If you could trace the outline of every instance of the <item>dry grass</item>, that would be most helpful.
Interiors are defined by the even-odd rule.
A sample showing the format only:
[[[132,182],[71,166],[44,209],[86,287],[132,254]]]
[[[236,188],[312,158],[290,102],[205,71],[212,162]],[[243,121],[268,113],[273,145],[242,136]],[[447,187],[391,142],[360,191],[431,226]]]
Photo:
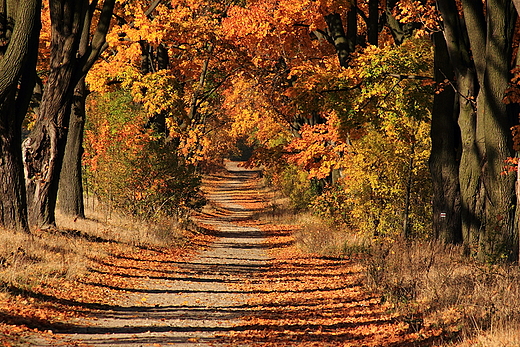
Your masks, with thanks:
[[[457,343],[445,345],[445,347],[516,347],[520,346],[520,333],[518,328],[506,328],[502,329],[495,329],[488,331],[479,333],[476,337]]]
[[[84,247],[78,242],[72,238],[57,234],[45,235],[41,234],[31,235],[1,231],[0,236],[0,283],[7,287],[23,288],[42,281],[51,276],[58,276],[75,277],[84,272],[87,266],[86,259],[95,255],[95,249]]]
[[[412,321],[418,331],[422,328],[431,329],[439,329],[450,337],[472,338],[479,335],[485,336],[490,331],[512,331],[513,326],[520,334],[520,271],[516,266],[483,264],[463,257],[461,249],[431,241],[410,243],[399,242],[374,246],[370,258],[366,265],[369,282],[372,288],[378,291],[402,313],[405,320]]]
[[[44,282],[53,277],[65,277],[72,280],[80,277],[86,273],[91,259],[100,259],[115,251],[135,247],[150,247],[181,246],[189,240],[186,233],[177,222],[166,219],[158,223],[147,223],[139,221],[114,213],[106,213],[107,209],[97,205],[95,209],[87,208],[87,219],[80,219],[73,221],[57,213],[57,228],[52,230],[36,231],[30,235],[2,230],[0,234],[0,286],[5,289],[20,288],[29,288]]]
[[[361,234],[349,232],[326,224],[321,221],[316,217],[310,214],[300,215],[298,222],[301,226],[300,231],[296,233],[295,237],[297,246],[304,251],[308,253],[313,253],[323,255],[329,257],[342,258],[355,256],[360,254],[367,253],[370,247],[370,239]]]
[[[433,241],[411,242],[389,241],[374,241],[355,233],[343,231],[320,222],[311,216],[304,215],[299,217],[300,231],[296,236],[298,246],[307,252],[337,257],[346,257],[364,253],[367,286],[373,291],[378,292],[391,309],[399,312],[402,321],[408,325],[410,330],[420,334],[426,331],[434,331],[446,341],[446,346],[466,347],[471,346],[493,347],[498,346],[520,346],[520,270],[517,266],[484,264],[464,257],[461,247],[443,245]]]

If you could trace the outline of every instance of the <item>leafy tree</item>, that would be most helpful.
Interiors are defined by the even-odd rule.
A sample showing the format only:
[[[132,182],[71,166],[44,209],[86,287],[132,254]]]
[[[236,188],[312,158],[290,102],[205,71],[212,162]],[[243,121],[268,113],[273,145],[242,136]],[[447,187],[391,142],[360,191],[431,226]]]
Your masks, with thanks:
[[[203,201],[198,190],[199,184],[199,176],[193,174],[193,169],[184,165],[184,162],[171,143],[166,142],[152,129],[144,130],[142,125],[149,115],[139,103],[134,102],[128,90],[119,90],[101,95],[92,95],[90,98],[86,128],[86,153],[85,158],[86,174],[89,190],[101,201],[123,212],[145,219],[151,219],[164,215],[183,217],[190,208],[200,207]]]
[[[160,4],[151,10],[136,2],[129,4],[125,11],[119,24],[113,30],[108,39],[114,50],[105,53],[106,62],[97,67],[95,74],[88,78],[88,82],[93,90],[103,90],[107,84],[120,83],[130,86],[135,100],[143,103],[149,113],[150,125],[166,124],[165,140],[177,142],[187,161],[196,166],[202,161],[206,161],[210,134],[217,131],[212,124],[220,124],[219,117],[217,91],[228,82],[230,77],[239,65],[241,54],[223,38],[219,27],[231,3],[236,1],[220,2],[206,0],[194,3],[186,1],[174,1],[168,4]],[[160,89],[167,84],[168,92]]]

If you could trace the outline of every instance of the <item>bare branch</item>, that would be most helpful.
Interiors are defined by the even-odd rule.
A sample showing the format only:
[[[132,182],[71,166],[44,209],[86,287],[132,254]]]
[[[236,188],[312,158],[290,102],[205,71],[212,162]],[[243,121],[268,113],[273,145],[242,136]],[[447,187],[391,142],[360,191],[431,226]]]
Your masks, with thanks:
[[[359,89],[361,85],[361,83],[351,87],[347,87],[334,89],[323,90],[318,92],[320,94],[330,93],[337,92],[343,92],[350,91],[355,89]]]
[[[156,8],[160,3],[163,0],[154,0],[150,6],[145,12],[144,15],[149,18],[151,14]]]

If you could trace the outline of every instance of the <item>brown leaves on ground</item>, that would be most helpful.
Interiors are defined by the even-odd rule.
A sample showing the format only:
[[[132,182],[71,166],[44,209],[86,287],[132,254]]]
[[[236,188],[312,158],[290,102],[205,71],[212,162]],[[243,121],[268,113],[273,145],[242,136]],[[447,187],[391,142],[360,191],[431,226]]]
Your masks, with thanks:
[[[71,319],[78,317],[92,317],[100,310],[110,309],[125,300],[125,288],[138,288],[143,285],[144,280],[175,271],[179,261],[185,261],[194,255],[196,249],[206,246],[214,237],[198,233],[190,235],[190,243],[184,248],[154,247],[143,247],[126,244],[106,244],[92,243],[91,247],[104,247],[108,256],[97,259],[91,259],[89,271],[79,278],[69,278],[65,277],[47,278],[38,284],[24,288],[9,288],[0,294],[0,346],[8,347],[18,345],[31,335],[53,341],[52,345],[60,345],[60,339],[52,333],[56,330],[66,330]]]
[[[272,259],[267,270],[254,272],[237,285],[240,291],[253,294],[243,308],[249,312],[240,324],[221,337],[223,341],[233,345],[270,346],[375,346],[387,347],[408,346],[432,346],[438,339],[433,332],[419,331],[410,323],[403,320],[387,306],[381,304],[380,298],[367,292],[363,284],[363,270],[356,260],[337,259],[305,254],[295,247],[293,235],[296,227],[292,225],[272,225],[250,220],[242,220],[235,223],[259,228],[269,237],[264,245]],[[103,244],[109,256],[92,260],[87,274],[76,280],[64,277],[48,279],[41,284],[30,288],[11,288],[9,293],[0,293],[0,346],[12,346],[24,336],[37,333],[41,338],[52,339],[54,346],[66,343],[53,335],[53,329],[63,330],[72,317],[94,317],[97,311],[110,309],[125,301],[126,288],[139,288],[149,279],[164,277],[178,271],[176,263],[190,258],[197,250],[206,247],[213,237],[201,234],[193,234],[188,248],[144,247],[116,244]],[[251,188],[235,193],[233,200],[253,210],[261,210],[264,192]],[[226,211],[217,206],[212,206],[197,217],[203,226],[206,219],[216,215],[225,215]],[[211,193],[217,183],[228,180],[229,176],[224,174],[206,182],[206,190]]]
[[[432,332],[415,332],[413,326],[403,321],[386,306],[382,305],[379,297],[369,294],[363,285],[363,268],[354,260],[334,259],[304,254],[293,245],[294,226],[259,225],[269,236],[267,247],[273,259],[269,270],[242,284],[244,291],[255,293],[247,304],[251,311],[250,317],[244,317],[244,325],[237,328],[230,338],[231,344],[238,343],[256,346],[399,346],[428,346],[438,339]]]

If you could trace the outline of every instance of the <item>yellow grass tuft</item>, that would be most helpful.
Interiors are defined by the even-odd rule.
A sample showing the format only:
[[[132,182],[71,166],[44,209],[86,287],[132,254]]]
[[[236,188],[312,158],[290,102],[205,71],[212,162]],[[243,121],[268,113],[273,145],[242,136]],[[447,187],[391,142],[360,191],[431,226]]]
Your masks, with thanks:
[[[30,234],[16,233],[5,230],[0,230],[0,286],[5,289],[10,290],[14,288],[27,288],[44,282],[51,277],[65,277],[72,280],[80,277],[86,273],[91,259],[100,259],[113,252],[131,247],[161,247],[172,246],[181,247],[188,242],[188,234],[177,222],[170,219],[163,220],[159,223],[147,223],[114,213],[107,214],[105,209],[98,206],[95,210],[91,208],[87,209],[87,219],[79,219],[73,220],[57,213],[57,229],[35,231]]]

